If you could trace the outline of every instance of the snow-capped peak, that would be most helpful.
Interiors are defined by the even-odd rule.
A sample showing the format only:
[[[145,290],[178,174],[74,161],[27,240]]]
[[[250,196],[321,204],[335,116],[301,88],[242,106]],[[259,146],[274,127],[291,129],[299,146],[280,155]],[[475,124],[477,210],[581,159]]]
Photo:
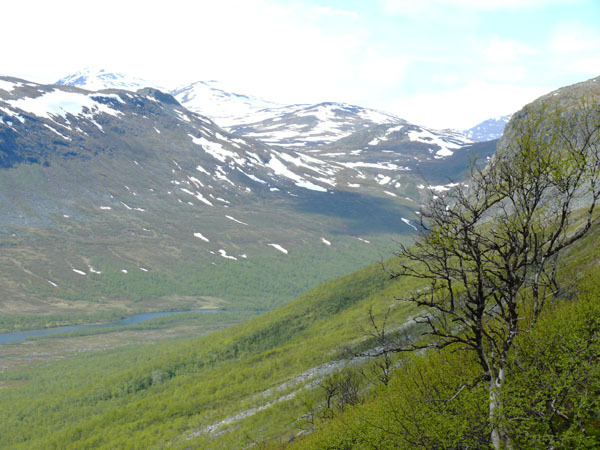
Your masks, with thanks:
[[[235,92],[225,87],[220,83],[214,80],[208,81],[198,81],[171,91],[172,95],[183,105],[191,111],[210,117],[222,126],[229,126],[245,122],[249,120],[254,121],[254,117],[261,110],[280,107],[281,105],[261,98]]]
[[[55,84],[73,86],[93,91],[108,89],[122,89],[132,91],[136,91],[141,88],[152,87],[168,93],[168,90],[161,86],[146,80],[140,78],[128,76],[120,73],[107,71],[104,69],[98,69],[86,68],[65,77],[57,81]]]
[[[463,132],[465,135],[474,140],[482,142],[500,138],[506,125],[512,116],[512,114],[501,116],[488,119]]]

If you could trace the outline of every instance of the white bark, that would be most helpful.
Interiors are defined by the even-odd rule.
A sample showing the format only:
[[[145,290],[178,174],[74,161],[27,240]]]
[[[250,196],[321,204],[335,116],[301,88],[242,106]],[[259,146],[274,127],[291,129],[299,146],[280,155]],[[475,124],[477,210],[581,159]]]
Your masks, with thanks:
[[[491,432],[491,440],[492,446],[496,449],[512,449],[512,444],[509,436],[508,436],[502,431],[502,427],[497,423],[497,411],[499,407],[499,402],[500,392],[503,387],[505,378],[505,367],[500,367],[497,377],[490,376],[489,387],[489,419],[492,427]]]

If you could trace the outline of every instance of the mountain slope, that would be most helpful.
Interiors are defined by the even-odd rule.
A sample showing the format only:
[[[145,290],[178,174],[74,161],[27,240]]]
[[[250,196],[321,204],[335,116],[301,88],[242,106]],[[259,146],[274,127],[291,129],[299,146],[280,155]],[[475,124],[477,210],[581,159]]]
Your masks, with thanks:
[[[415,330],[410,318],[414,312],[404,303],[394,300],[421,286],[406,278],[390,279],[379,263],[322,285],[287,305],[243,324],[202,337],[148,346],[138,346],[84,355],[65,361],[58,361],[32,371],[8,373],[0,376],[6,387],[0,391],[0,402],[12,406],[2,410],[0,444],[13,448],[88,446],[119,447],[132,442],[144,448],[239,448],[250,445],[271,443],[277,449],[289,440],[301,448],[324,448],[327,441],[335,448],[352,439],[373,439],[383,449],[389,437],[391,448],[399,442],[385,430],[395,431],[392,400],[416,394],[411,383],[433,378],[442,383],[440,395],[455,393],[460,387],[454,385],[470,373],[471,367],[463,352],[454,352],[449,355],[425,354],[399,367],[388,388],[380,385],[374,392],[364,391],[365,403],[347,410],[347,415],[329,425],[330,412],[325,407],[328,377],[346,368],[362,367],[365,377],[374,376],[367,358],[348,359],[347,347],[357,354],[378,346],[377,340],[370,335],[369,311],[372,307],[376,323],[380,326],[388,309],[388,332],[412,335]],[[563,276],[576,278],[594,267],[600,256],[596,242],[599,231],[597,226],[588,238],[571,252]],[[446,424],[464,424],[464,417],[452,415],[455,410],[449,409]],[[419,369],[423,378],[402,378],[404,372],[412,373]],[[470,408],[472,414],[479,412],[484,399],[476,397],[479,406]],[[320,429],[305,441],[297,438],[313,431],[316,426]],[[451,428],[452,436],[466,428]],[[394,261],[386,261],[386,268],[394,268]],[[462,365],[454,366],[455,355]]]
[[[277,109],[271,109],[259,112],[269,117],[251,122],[246,121],[241,124],[235,124],[230,127],[231,131],[236,134],[254,138],[271,145],[298,147],[316,146],[334,142],[362,129],[375,125],[388,124],[400,124],[406,122],[401,119],[389,114],[353,105],[338,103],[321,103],[314,105],[292,105]]]
[[[282,105],[256,97],[233,92],[212,79],[211,81],[200,81],[169,91],[176,99],[188,109],[199,114],[210,117],[216,122],[223,127],[233,126],[248,121],[254,121],[258,115],[271,114],[271,109],[277,110]]]
[[[87,355],[53,363],[46,369],[0,375],[0,381],[8,380],[8,388],[0,390],[0,403],[13,405],[2,410],[0,447],[27,448],[70,445],[116,447],[133,442],[139,447],[152,448],[166,444],[178,448],[241,448],[253,439],[282,433],[282,424],[287,431],[303,425],[297,420],[305,411],[302,401],[320,393],[314,387],[326,376],[342,365],[335,347],[364,337],[358,323],[366,325],[368,305],[384,302],[411,286],[402,281],[392,281],[377,264],[356,273],[323,285],[283,308],[234,327],[203,337],[151,346],[138,346]],[[403,321],[408,311],[403,307],[394,307],[393,320]],[[28,377],[31,382],[21,385],[15,381]],[[19,424],[18,417],[27,417]]]
[[[0,80],[0,202],[2,230],[0,238],[4,250],[0,259],[0,287],[4,311],[15,313],[62,313],[108,309],[168,309],[227,303],[237,307],[271,307],[280,304],[312,286],[378,259],[392,236],[409,236],[415,229],[401,220],[414,220],[414,201],[394,201],[375,180],[366,180],[373,190],[340,189],[339,176],[352,180],[362,175],[358,170],[283,148],[275,149],[253,140],[232,135],[206,118],[186,110],[172,96],[150,88],[136,91],[105,90],[95,93],[68,86],[47,86],[5,77]]]
[[[209,117],[223,127],[256,120],[259,115],[271,116],[271,109],[277,109],[283,106],[279,104],[253,96],[234,92],[215,80],[205,81],[199,81],[172,89],[143,79],[101,69],[96,70],[87,68],[62,78],[55,83],[59,85],[72,86],[94,91],[106,89],[122,89],[132,91],[147,87],[151,87],[172,95],[187,109],[198,114]]]

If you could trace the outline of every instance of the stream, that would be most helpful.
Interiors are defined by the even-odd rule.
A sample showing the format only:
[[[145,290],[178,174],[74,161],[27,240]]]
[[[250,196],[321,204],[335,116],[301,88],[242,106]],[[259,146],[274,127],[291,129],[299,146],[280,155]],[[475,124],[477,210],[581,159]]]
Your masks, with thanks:
[[[0,334],[0,344],[12,343],[17,342],[21,342],[29,338],[65,332],[93,329],[111,327],[115,326],[124,327],[141,323],[155,318],[178,314],[193,312],[215,312],[218,310],[191,310],[187,311],[173,311],[157,312],[139,313],[126,318],[111,322],[99,324],[87,325],[77,325],[52,328],[18,331]]]

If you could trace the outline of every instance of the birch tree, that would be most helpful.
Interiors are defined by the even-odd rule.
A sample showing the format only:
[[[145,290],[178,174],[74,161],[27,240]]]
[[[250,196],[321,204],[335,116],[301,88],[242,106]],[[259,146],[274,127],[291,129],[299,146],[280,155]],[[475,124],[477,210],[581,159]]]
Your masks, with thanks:
[[[507,143],[482,170],[473,164],[469,186],[462,185],[445,195],[433,196],[421,212],[421,232],[416,245],[401,248],[398,254],[403,262],[394,276],[411,276],[427,281],[427,288],[402,299],[420,306],[425,313],[417,320],[425,324],[430,340],[411,348],[435,347],[440,348],[452,346],[473,352],[489,392],[490,442],[494,448],[511,448],[511,438],[502,426],[500,397],[507,375],[507,361],[516,336],[532,327],[546,304],[558,293],[561,287],[557,275],[561,254],[588,232],[594,222],[596,205],[600,196],[600,110],[581,103],[577,109],[568,111],[542,106],[530,106],[512,126]]]

